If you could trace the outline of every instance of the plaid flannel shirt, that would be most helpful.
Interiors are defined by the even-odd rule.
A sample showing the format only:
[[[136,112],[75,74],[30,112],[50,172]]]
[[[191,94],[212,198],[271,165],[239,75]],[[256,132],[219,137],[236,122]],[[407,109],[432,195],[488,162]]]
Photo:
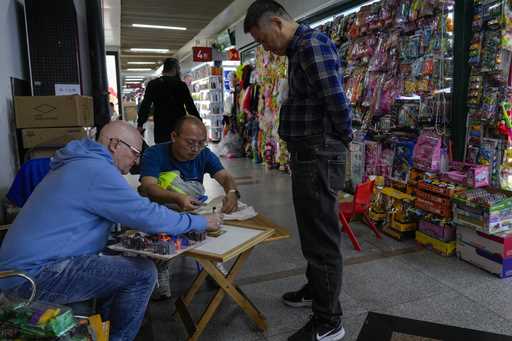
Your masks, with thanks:
[[[351,110],[347,102],[343,88],[343,73],[335,44],[327,36],[304,25],[300,25],[297,30],[287,50],[288,62],[289,96],[281,108],[279,134],[286,142],[298,138],[326,134],[330,135],[347,143],[352,140],[352,115]]]

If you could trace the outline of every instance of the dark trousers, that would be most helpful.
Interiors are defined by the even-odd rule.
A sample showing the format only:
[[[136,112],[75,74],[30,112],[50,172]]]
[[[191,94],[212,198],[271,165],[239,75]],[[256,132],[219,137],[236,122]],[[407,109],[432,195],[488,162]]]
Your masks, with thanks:
[[[293,199],[303,255],[307,261],[307,268],[306,275],[313,300],[313,312],[316,318],[330,322],[338,320],[342,314],[342,310],[339,300],[342,283],[343,259],[341,249],[341,229],[338,217],[338,207],[337,192],[344,188],[345,166],[347,150],[342,141],[321,137],[319,138],[308,138],[287,143],[291,156],[290,163],[292,178]]]

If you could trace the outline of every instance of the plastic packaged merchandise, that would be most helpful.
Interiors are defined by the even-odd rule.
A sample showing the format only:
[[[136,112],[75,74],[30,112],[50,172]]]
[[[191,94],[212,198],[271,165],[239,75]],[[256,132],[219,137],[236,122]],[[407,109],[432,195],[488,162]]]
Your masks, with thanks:
[[[53,339],[62,337],[70,332],[78,325],[78,321],[74,317],[71,309],[63,306],[41,302],[33,302],[28,305],[24,305],[22,301],[15,298],[2,296],[0,299],[0,339],[20,339],[43,338],[49,338]],[[76,336],[75,340],[80,340],[80,337]]]
[[[178,251],[188,248],[189,246],[206,239],[206,232],[200,233],[194,231],[183,235],[176,236],[172,236],[162,233],[155,235],[148,235],[142,232],[128,233],[124,234],[120,238],[122,246],[128,249],[151,252],[156,254],[165,255],[170,255],[174,254]]]

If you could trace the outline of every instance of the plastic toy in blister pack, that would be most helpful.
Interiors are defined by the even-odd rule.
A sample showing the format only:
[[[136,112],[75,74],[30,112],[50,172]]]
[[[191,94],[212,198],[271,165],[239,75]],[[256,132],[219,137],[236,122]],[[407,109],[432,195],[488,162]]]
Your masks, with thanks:
[[[400,107],[398,114],[398,126],[401,127],[406,127],[413,128],[417,127],[419,110],[419,104],[414,103],[416,104],[405,104]]]
[[[408,180],[409,171],[413,164],[413,152],[415,144],[414,141],[404,140],[399,140],[395,145],[395,153],[394,157],[393,166],[392,179],[399,180],[405,182]]]
[[[420,102],[417,120],[419,125],[431,124],[433,122],[434,114],[434,98],[431,96],[429,96],[424,98],[424,100]]]
[[[472,39],[469,52],[469,59],[468,61],[470,65],[479,65],[480,61],[480,58],[482,50],[482,37],[480,32],[475,32]]]
[[[415,146],[413,155],[414,163],[415,167],[421,170],[432,172],[436,172],[440,170],[441,152],[442,141],[441,137],[436,134],[432,131],[424,130],[419,137]]]
[[[498,140],[487,138],[483,138],[481,143],[477,160],[479,164],[493,166],[495,162],[497,149],[498,145]]]
[[[401,89],[400,88],[400,81],[395,78],[390,78],[384,82],[381,93],[379,106],[376,110],[380,113],[385,114],[391,113],[394,104],[396,99],[400,93]]]
[[[503,12],[503,3],[507,1],[499,0],[494,1],[487,1],[483,2],[482,7],[482,20],[486,25],[487,27],[492,28],[496,28],[500,26]]]
[[[386,66],[387,46],[386,41],[388,40],[388,36],[383,34],[378,37],[378,42],[376,46],[375,52],[370,60],[368,70],[371,71],[377,71],[381,70]]]
[[[505,190],[512,191],[512,150],[511,148],[507,148],[504,153],[504,163],[500,166],[499,177],[500,188]]]
[[[483,79],[482,75],[478,74],[473,70],[472,70],[469,81],[468,100],[468,105],[473,106],[479,106],[483,95]]]
[[[401,60],[407,62],[411,62],[418,58],[420,53],[420,46],[421,36],[417,34],[407,37],[403,37],[401,48]]]
[[[492,87],[485,88],[482,100],[482,104],[480,113],[481,113],[480,120],[490,120],[494,121],[496,117],[497,112],[499,108],[498,103],[499,103],[501,90],[500,88]]]
[[[495,72],[499,70],[499,65],[501,64],[500,49],[500,45],[501,33],[498,29],[494,31],[486,31],[484,34],[484,38],[482,50],[481,64],[481,68],[482,72]]]
[[[504,1],[503,6],[503,13],[502,34],[501,47],[509,51],[512,51],[512,4],[508,1]]]
[[[382,157],[380,161],[379,168],[379,174],[384,177],[387,178],[392,176],[395,151],[393,148],[384,148],[382,151]]]
[[[501,134],[506,136],[508,141],[509,145],[512,144],[512,105],[508,102],[503,102],[501,105],[502,114],[502,118],[499,123],[498,126],[498,132]]]
[[[478,159],[479,149],[480,151],[479,147],[470,145],[467,148],[465,161],[469,163],[477,163]]]
[[[380,162],[381,154],[381,144],[377,142],[373,141],[365,141],[365,176],[367,177],[373,175],[378,175],[378,167]]]
[[[397,13],[395,17],[396,24],[400,26],[401,25],[405,25],[409,20],[409,14],[411,7],[411,1],[401,1]]]

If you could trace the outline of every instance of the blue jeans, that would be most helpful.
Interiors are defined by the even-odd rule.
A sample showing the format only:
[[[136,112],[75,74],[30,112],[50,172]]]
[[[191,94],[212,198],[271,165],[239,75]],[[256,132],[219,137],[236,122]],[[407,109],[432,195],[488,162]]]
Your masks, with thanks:
[[[343,258],[341,250],[341,229],[338,217],[338,202],[337,197],[338,191],[343,190],[345,179],[345,166],[347,149],[341,141],[326,137],[306,138],[287,143],[290,154],[290,167],[292,175],[292,188],[295,213],[297,221],[302,251],[307,263],[306,277],[308,281],[307,290],[312,294],[312,309],[315,317],[326,322],[334,322],[340,319],[342,309],[339,300],[342,285],[343,263]]]
[[[57,304],[67,304],[85,301],[98,298],[99,312],[104,320],[110,320],[111,324],[110,340],[132,340],[136,337],[144,317],[145,311],[157,279],[157,271],[153,261],[136,257],[88,255],[70,258],[46,265],[34,278],[37,286],[37,292],[36,299]],[[14,291],[14,294],[24,297],[28,297],[31,291],[29,284],[25,284]]]

